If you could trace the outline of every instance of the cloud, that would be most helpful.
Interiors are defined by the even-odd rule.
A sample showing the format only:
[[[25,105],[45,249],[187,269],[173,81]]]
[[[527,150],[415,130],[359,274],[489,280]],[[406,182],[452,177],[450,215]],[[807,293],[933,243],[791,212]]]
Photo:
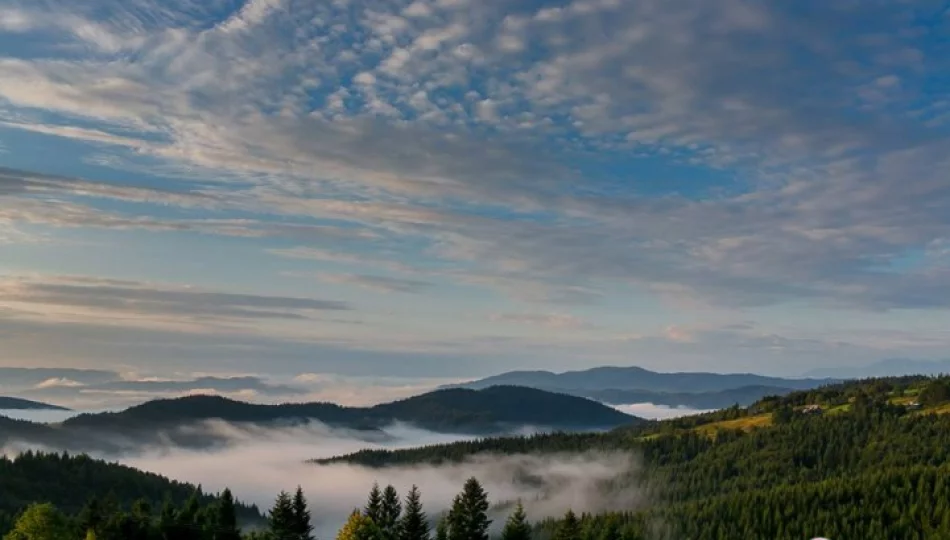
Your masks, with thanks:
[[[66,378],[61,377],[59,378],[52,378],[42,381],[34,387],[37,389],[58,388],[75,388],[85,386],[81,382]]]
[[[105,382],[85,389],[87,391],[118,392],[132,392],[157,396],[172,394],[179,395],[183,393],[206,392],[232,393],[249,392],[257,394],[282,396],[299,395],[306,393],[305,389],[288,385],[268,383],[259,377],[251,376],[218,377],[213,376],[204,376],[196,378],[181,380],[122,380]]]
[[[635,403],[637,404],[616,405],[611,406],[622,412],[642,418],[657,420],[662,420],[713,412],[709,410],[694,409],[686,407],[672,407],[665,405],[659,405],[651,403]]]
[[[290,266],[313,260],[316,273],[379,290],[410,290],[442,301],[425,283],[489,290],[504,297],[492,312],[546,313],[551,304],[598,306],[611,318],[616,303],[658,298],[679,310],[705,309],[715,319],[804,305],[826,321],[839,311],[892,314],[898,327],[907,310],[946,314],[942,293],[950,284],[941,244],[946,242],[950,200],[946,94],[936,82],[950,67],[937,38],[946,31],[946,17],[924,26],[907,11],[934,12],[928,2],[845,4],[690,0],[677,6],[656,0],[579,0],[523,6],[466,0],[374,2],[248,1],[224,11],[196,0],[79,2],[11,3],[0,24],[18,43],[0,58],[0,122],[12,142],[25,133],[54,145],[83,146],[86,170],[130,173],[115,182],[0,175],[0,223],[24,235],[0,234],[5,247],[55,228],[212,235],[269,240],[261,249]],[[774,350],[777,342],[818,350],[797,331],[776,330],[774,339],[714,332],[699,336],[724,347],[716,357],[725,358],[742,344]],[[426,342],[431,321],[413,321],[416,335],[393,337],[375,327],[372,347],[446,351],[446,344]],[[519,355],[523,341],[473,326],[459,342]],[[325,271],[321,264],[358,265],[362,260],[377,268]],[[833,339],[823,339],[826,351],[839,353]],[[609,358],[630,358],[630,351],[614,351]],[[690,344],[662,344],[680,352]]]
[[[166,286],[138,282],[67,276],[55,276],[45,278],[9,277],[0,281],[3,306],[11,310],[17,318],[86,323],[93,321],[115,326],[173,328],[183,331],[206,331],[213,328],[273,320],[313,320],[321,313],[347,311],[351,309],[345,302],[298,297],[266,296],[220,292],[184,286]]]
[[[578,328],[587,326],[582,320],[572,315],[566,314],[542,314],[520,313],[505,313],[491,316],[491,320],[496,322],[507,323],[521,324],[546,327],[551,328]]]
[[[433,284],[423,281],[380,276],[348,274],[323,274],[318,276],[322,280],[326,281],[330,283],[355,285],[367,289],[388,293],[419,293],[431,286]]]
[[[17,107],[91,119],[112,130],[134,126],[141,132],[139,151],[169,162],[221,172],[282,176],[256,187],[258,209],[318,218],[337,217],[432,242],[449,259],[465,261],[475,274],[490,274],[473,261],[503,261],[518,268],[518,278],[541,287],[564,281],[593,288],[613,281],[727,306],[757,306],[800,298],[862,308],[937,308],[932,292],[948,285],[945,271],[882,273],[879,265],[938,237],[944,218],[947,137],[912,117],[871,108],[852,111],[849,98],[869,81],[879,88],[904,90],[892,106],[912,107],[929,75],[947,67],[939,56],[896,38],[868,40],[866,34],[906,24],[897,8],[883,4],[856,9],[808,2],[823,23],[779,3],[753,4],[740,0],[694,1],[673,10],[654,1],[577,1],[539,8],[535,14],[513,14],[497,5],[462,2],[468,11],[444,4],[403,3],[369,10],[355,22],[364,34],[325,34],[349,13],[332,4],[306,3],[291,11],[274,1],[251,1],[209,31],[166,6],[142,4],[162,15],[152,24],[133,11],[110,5],[116,17],[98,23],[100,38],[77,34],[76,39],[103,44],[105,35],[136,49],[136,63],[121,57],[110,62],[5,58],[0,94]],[[592,146],[610,160],[614,151],[666,156],[675,163],[751,177],[741,191],[701,201],[677,197],[673,187],[664,198],[610,197],[615,179],[580,173],[571,167]],[[561,217],[556,221],[480,219],[456,206],[433,212],[432,205],[460,200],[522,212],[544,209]],[[135,137],[101,129],[21,122],[18,127],[128,147]],[[399,208],[348,204],[313,196],[325,187],[334,192],[400,199]],[[7,16],[9,28],[27,32],[42,19],[34,9]],[[320,97],[343,91],[352,99],[342,112],[313,105]],[[895,53],[913,51],[910,73],[896,74]],[[567,195],[567,186],[584,178],[586,195]],[[274,38],[293,31],[301,35],[293,45]],[[868,60],[860,69],[845,62],[855,54]],[[464,98],[453,99],[445,89],[467,87]],[[523,38],[546,48],[513,46]],[[490,138],[473,125],[491,125]],[[217,103],[242,103],[243,107],[217,107]],[[923,211],[886,211],[899,206]],[[478,87],[494,88],[489,99]],[[902,189],[910,177],[916,189]],[[64,10],[74,19],[85,14]]]

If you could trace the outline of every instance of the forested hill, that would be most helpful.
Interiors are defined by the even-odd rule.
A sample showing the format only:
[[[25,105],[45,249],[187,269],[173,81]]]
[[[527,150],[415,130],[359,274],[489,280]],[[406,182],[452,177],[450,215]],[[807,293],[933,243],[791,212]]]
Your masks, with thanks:
[[[483,390],[451,389],[440,390],[393,402],[369,407],[345,407],[328,403],[312,403],[269,405],[253,404],[212,396],[197,396],[153,401],[116,413],[86,414],[64,421],[65,427],[123,427],[132,425],[142,427],[209,419],[219,419],[231,422],[267,422],[301,420],[316,420],[330,425],[346,427],[382,427],[397,421],[439,431],[458,431],[491,432],[501,428],[528,426],[572,428],[611,428],[636,422],[635,418],[591,400],[527,388],[509,387],[491,387]]]
[[[624,514],[584,517],[581,526],[588,538],[647,538],[650,527],[662,522],[672,538],[704,539],[741,538],[781,538],[941,539],[950,537],[950,378],[905,377],[851,382],[762,400],[747,409],[733,408],[713,413],[619,429],[603,434],[561,434],[494,439],[398,451],[368,451],[328,461],[348,461],[373,466],[463,460],[477,453],[509,454],[617,451],[642,455],[644,468],[636,475],[617,474],[633,487],[648,487],[659,494],[647,508]],[[548,523],[548,529],[559,529],[561,523]]]
[[[156,440],[172,441],[180,446],[205,447],[224,442],[214,429],[194,429],[194,424],[213,419],[239,424],[274,426],[317,421],[332,427],[366,431],[370,437],[394,422],[408,423],[422,428],[445,433],[488,434],[508,433],[522,427],[569,430],[602,430],[635,423],[640,420],[588,399],[525,388],[509,387],[494,387],[478,391],[463,389],[440,390],[398,401],[370,407],[345,407],[328,403],[312,403],[269,405],[252,404],[214,396],[196,396],[151,401],[119,412],[80,415],[51,426],[6,420],[0,422],[0,444],[17,440],[79,451],[118,451],[126,447],[147,444]]]
[[[196,486],[171,480],[159,475],[145,472],[129,467],[80,455],[47,454],[28,452],[14,458],[0,457],[0,531],[7,530],[16,514],[30,504],[40,502],[50,502],[69,514],[79,513],[91,500],[96,499],[105,511],[112,507],[129,510],[135,501],[146,501],[152,508],[160,509],[167,500],[180,506],[195,493],[199,501],[206,504],[214,501],[216,497],[202,492]],[[239,519],[246,523],[258,523],[263,519],[257,507],[238,504],[236,508]]]
[[[70,409],[50,404],[19,398],[0,396],[0,410],[54,410],[65,411]]]
[[[664,445],[667,440],[697,436],[714,442],[724,437],[745,435],[764,436],[766,432],[780,430],[790,423],[775,419],[810,420],[824,418],[833,426],[855,419],[853,408],[883,408],[903,420],[931,422],[942,421],[944,413],[950,413],[950,388],[945,399],[942,390],[950,387],[950,378],[932,378],[920,376],[909,377],[874,379],[841,383],[781,396],[770,396],[757,401],[749,407],[732,407],[718,411],[662,421],[643,421],[619,427],[606,433],[556,433],[519,437],[484,438],[479,440],[398,450],[374,450],[325,459],[321,462],[350,462],[373,466],[454,460],[460,460],[474,453],[491,452],[559,452],[589,449],[602,450],[623,450],[636,449],[647,451],[655,444]]]

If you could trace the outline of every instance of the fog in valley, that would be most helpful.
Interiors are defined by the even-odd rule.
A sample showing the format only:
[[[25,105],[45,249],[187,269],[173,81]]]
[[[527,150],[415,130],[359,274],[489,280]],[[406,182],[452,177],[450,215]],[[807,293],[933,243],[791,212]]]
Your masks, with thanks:
[[[96,413],[113,412],[119,409],[103,409],[76,411],[70,410],[21,409],[0,409],[0,416],[21,420],[43,423],[58,423],[83,413]]]
[[[666,405],[647,403],[634,403],[636,404],[614,405],[610,406],[624,413],[643,418],[653,420],[663,420],[705,413],[714,411],[715,409],[706,410],[680,406],[673,407]]]
[[[459,441],[467,437],[434,433],[399,424],[389,426],[383,436],[329,428],[318,424],[289,428],[265,428],[213,421],[196,424],[192,429],[209,430],[229,441],[229,446],[211,451],[185,450],[169,446],[159,446],[134,454],[100,456],[106,459],[202,486],[205,491],[217,492],[228,486],[240,500],[256,504],[263,510],[269,508],[280,491],[303,487],[310,501],[318,538],[333,538],[351,510],[362,506],[373,483],[392,484],[404,495],[414,483],[421,489],[427,513],[433,518],[446,509],[467,478],[475,476],[483,483],[493,504],[521,499],[532,519],[560,515],[570,507],[577,512],[635,507],[645,496],[641,490],[630,487],[613,491],[606,488],[603,483],[637,467],[635,456],[622,454],[600,454],[545,456],[481,456],[462,463],[437,466],[425,465],[376,469],[346,464],[318,465],[306,463],[309,459],[335,456],[367,448],[402,448]],[[508,509],[499,509],[493,517],[496,527],[502,526]],[[7,455],[23,451],[29,447],[13,443],[3,450]],[[534,431],[526,428],[516,435]],[[32,447],[39,450],[58,450]]]

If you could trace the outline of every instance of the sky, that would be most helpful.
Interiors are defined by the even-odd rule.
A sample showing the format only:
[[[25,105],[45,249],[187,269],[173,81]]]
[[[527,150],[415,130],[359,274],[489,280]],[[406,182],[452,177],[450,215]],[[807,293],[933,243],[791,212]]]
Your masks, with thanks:
[[[636,365],[657,370],[747,371],[791,375],[829,366],[869,364],[886,358],[943,359],[950,341],[950,5],[946,0],[778,1],[711,0],[0,0],[0,366],[96,368],[157,377],[208,374],[399,380],[472,378],[513,369],[579,369],[600,365]]]

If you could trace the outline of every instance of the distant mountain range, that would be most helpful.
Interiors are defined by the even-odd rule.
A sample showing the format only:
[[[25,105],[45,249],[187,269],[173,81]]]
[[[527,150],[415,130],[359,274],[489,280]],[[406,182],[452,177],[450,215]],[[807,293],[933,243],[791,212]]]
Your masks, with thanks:
[[[586,370],[557,373],[546,371],[513,371],[462,384],[446,386],[446,388],[462,388],[477,389],[500,385],[516,385],[588,398],[612,404],[650,403],[669,406],[682,406],[700,409],[714,409],[728,407],[735,404],[748,405],[768,395],[784,395],[796,390],[809,389],[840,381],[832,378],[820,378],[792,379],[744,373],[728,374],[696,372],[660,373],[637,367],[599,367]]]
[[[0,410],[49,410],[68,411],[69,409],[55,405],[45,403],[36,401],[18,398],[0,396]]]
[[[436,432],[481,435],[501,434],[526,427],[572,431],[609,429],[642,421],[593,400],[535,389],[509,386],[496,386],[479,390],[463,389],[443,389],[402,400],[370,407],[345,407],[329,403],[311,403],[268,405],[253,404],[214,396],[195,396],[151,401],[119,412],[78,415],[57,425],[38,424],[0,417],[0,446],[17,440],[71,450],[121,451],[163,441],[186,447],[207,447],[228,442],[216,430],[199,428],[203,421],[219,420],[239,425],[272,427],[291,426],[317,422],[336,428],[359,431],[369,438],[386,436],[382,429],[398,421]]]

